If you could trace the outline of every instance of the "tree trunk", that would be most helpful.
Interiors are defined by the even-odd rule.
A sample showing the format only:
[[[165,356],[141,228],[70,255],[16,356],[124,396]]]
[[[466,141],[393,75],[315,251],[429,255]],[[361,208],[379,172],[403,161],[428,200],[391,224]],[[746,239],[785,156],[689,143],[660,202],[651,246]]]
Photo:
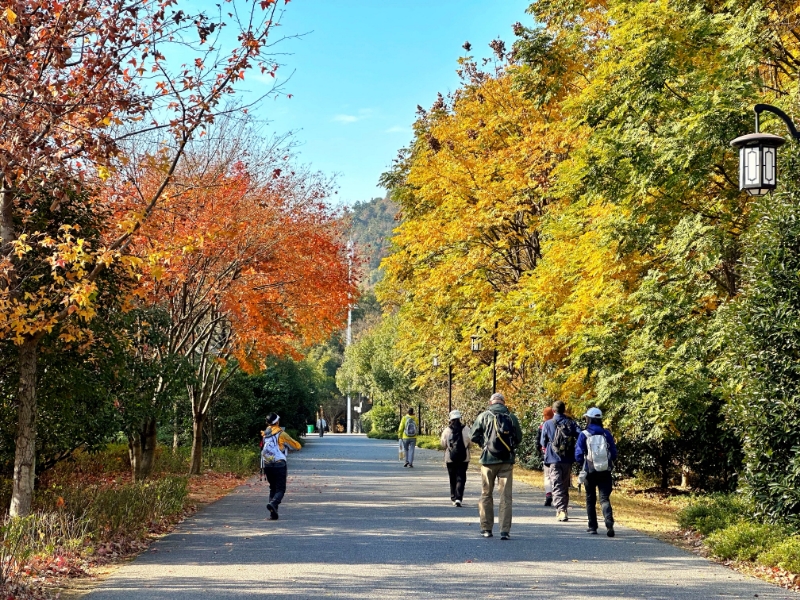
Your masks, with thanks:
[[[10,507],[10,515],[14,517],[25,516],[30,513],[35,479],[36,415],[37,404],[36,387],[38,347],[38,339],[26,339],[19,350],[18,365],[19,373],[17,429],[15,441],[16,447],[13,480],[13,489]]]
[[[191,455],[190,470],[189,475],[199,475],[201,472],[202,459],[203,441],[202,437],[203,433],[203,427],[206,415],[203,412],[193,411],[193,439]]]
[[[129,437],[129,455],[131,464],[133,482],[141,482],[151,474],[154,464],[157,441],[157,426],[156,419],[149,417],[143,422],[140,428]]]

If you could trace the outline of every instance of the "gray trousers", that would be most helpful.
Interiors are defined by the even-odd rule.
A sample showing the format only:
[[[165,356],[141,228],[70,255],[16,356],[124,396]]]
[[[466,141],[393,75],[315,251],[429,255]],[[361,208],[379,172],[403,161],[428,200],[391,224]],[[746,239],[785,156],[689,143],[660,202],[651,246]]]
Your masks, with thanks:
[[[416,439],[402,439],[405,455],[405,461],[409,464],[413,464],[414,452],[416,443]]]
[[[552,500],[554,508],[558,511],[567,511],[569,504],[569,492],[571,476],[571,470],[572,464],[564,463],[553,463],[547,467],[550,480],[552,487]]]

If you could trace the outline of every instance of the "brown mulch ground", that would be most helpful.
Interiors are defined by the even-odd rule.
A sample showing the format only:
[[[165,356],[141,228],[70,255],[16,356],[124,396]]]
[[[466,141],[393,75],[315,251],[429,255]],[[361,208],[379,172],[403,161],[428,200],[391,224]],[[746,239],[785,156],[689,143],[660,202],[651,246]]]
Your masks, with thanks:
[[[147,549],[152,542],[172,531],[178,524],[201,508],[223,497],[236,487],[244,483],[247,479],[228,473],[207,472],[189,479],[189,493],[184,511],[175,517],[151,525],[146,536],[142,538],[119,538],[99,544],[91,555],[65,554],[61,556],[31,559],[23,569],[24,576],[19,583],[0,587],[0,600],[43,600],[57,598],[61,600],[73,600],[85,594],[123,562],[130,560]]]

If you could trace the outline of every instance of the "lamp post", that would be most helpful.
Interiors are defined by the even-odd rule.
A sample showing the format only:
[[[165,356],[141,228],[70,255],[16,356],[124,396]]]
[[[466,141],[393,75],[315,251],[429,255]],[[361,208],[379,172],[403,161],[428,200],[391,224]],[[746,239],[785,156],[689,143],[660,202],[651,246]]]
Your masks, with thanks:
[[[452,409],[452,393],[453,373],[453,368],[451,362],[448,366],[448,416]],[[432,359],[432,364],[434,368],[438,368],[440,365],[438,355],[434,355]]]
[[[492,365],[493,380],[492,383],[492,393],[496,393],[496,369],[497,357],[496,334],[493,336],[494,342]],[[480,335],[477,333],[471,336],[471,348],[472,352],[482,352],[482,344]],[[499,323],[495,322],[495,331],[497,328]]]
[[[769,112],[776,115],[785,123],[790,134],[795,140],[800,140],[800,134],[789,116],[781,110],[773,106],[765,104],[756,104],[754,108],[755,116],[755,133],[744,135],[733,140],[729,143],[739,150],[740,163],[739,168],[739,189],[745,191],[752,196],[761,196],[775,189],[777,184],[777,149],[785,143],[785,139],[779,136],[760,132],[759,116],[763,112]]]

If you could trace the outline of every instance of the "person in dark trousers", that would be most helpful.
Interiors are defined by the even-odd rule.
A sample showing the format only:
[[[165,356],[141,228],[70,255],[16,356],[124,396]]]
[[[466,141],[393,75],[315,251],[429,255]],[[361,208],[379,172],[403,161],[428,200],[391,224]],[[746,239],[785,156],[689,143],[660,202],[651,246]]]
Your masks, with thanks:
[[[588,519],[588,533],[597,535],[598,523],[596,510],[597,494],[599,490],[600,502],[608,537],[615,537],[613,512],[610,499],[613,487],[612,474],[613,463],[617,456],[617,450],[613,434],[602,426],[602,413],[599,408],[593,407],[584,415],[587,419],[587,428],[579,434],[575,452],[575,461],[583,464],[585,492],[586,496],[586,507]]]
[[[461,507],[470,458],[469,447],[471,443],[469,428],[461,422],[462,415],[460,411],[454,410],[449,413],[449,424],[442,432],[440,442],[445,451],[445,462],[449,477],[451,501],[455,507]],[[462,438],[459,444],[458,437]]]
[[[488,410],[479,415],[472,427],[472,441],[483,448],[480,459],[482,480],[482,492],[479,504],[479,512],[481,535],[486,538],[493,537],[494,512],[493,491],[496,483],[499,495],[499,520],[501,540],[509,540],[512,521],[512,500],[513,468],[515,460],[515,449],[522,440],[522,434],[517,417],[509,411],[505,405],[505,397],[500,393],[496,393],[491,396]],[[503,452],[497,446],[491,451],[491,445],[501,436],[506,447],[511,446],[510,452]],[[499,435],[497,425],[503,426],[503,434]],[[501,423],[510,423],[508,431]],[[498,450],[502,456],[497,455]]]
[[[549,476],[548,470],[545,466],[543,469],[543,482],[545,493],[544,507],[552,506],[552,485]],[[552,408],[548,406],[543,410],[543,420],[539,427],[537,438],[537,445],[539,440],[541,440],[541,435],[544,423],[550,420],[554,417],[554,412]],[[546,448],[539,446],[540,451],[543,463],[545,458]]]
[[[317,421],[316,425],[318,430],[318,433],[319,437],[323,437],[325,431],[327,427],[327,421],[323,418],[325,417],[320,416],[320,417]]]
[[[545,450],[544,464],[547,470],[552,487],[552,500],[559,521],[568,521],[569,493],[572,466],[575,461],[575,446],[578,435],[578,428],[574,421],[566,416],[566,407],[563,401],[555,401],[552,406],[556,416],[552,419],[545,422],[542,428],[540,444]],[[556,439],[556,433],[561,430],[559,437],[564,439]]]
[[[275,413],[270,413],[266,420],[268,428],[265,432],[261,454],[263,460],[266,477],[270,487],[269,500],[267,506],[271,520],[278,520],[278,508],[285,494],[286,488],[287,473],[286,446],[300,451],[301,445],[282,430],[279,423],[280,417]]]

